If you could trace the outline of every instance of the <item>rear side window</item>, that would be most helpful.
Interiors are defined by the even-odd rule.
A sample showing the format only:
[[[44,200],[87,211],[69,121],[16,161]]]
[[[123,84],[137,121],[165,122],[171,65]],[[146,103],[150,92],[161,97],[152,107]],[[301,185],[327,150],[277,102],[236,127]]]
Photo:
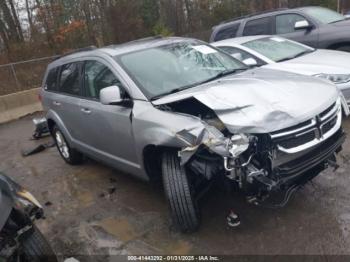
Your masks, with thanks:
[[[217,41],[232,38],[236,37],[236,35],[240,25],[240,23],[236,23],[229,26],[221,29],[222,30],[219,30],[215,36],[214,41]]]
[[[259,35],[266,35],[273,34],[272,31],[272,21],[271,17],[264,17],[266,18],[261,18],[259,19],[248,21],[245,26],[243,33],[244,36]]]
[[[58,68],[58,67],[51,69],[48,74],[44,88],[46,90],[52,91],[56,91],[58,90],[57,86]]]
[[[61,66],[59,81],[59,91],[63,93],[74,95],[80,95],[80,63],[71,63]]]
[[[117,77],[113,73],[107,66],[99,62],[95,61],[87,61],[85,64],[85,70],[84,76],[86,97],[95,99],[99,99],[99,93],[103,88],[115,85],[121,87],[121,84]]]

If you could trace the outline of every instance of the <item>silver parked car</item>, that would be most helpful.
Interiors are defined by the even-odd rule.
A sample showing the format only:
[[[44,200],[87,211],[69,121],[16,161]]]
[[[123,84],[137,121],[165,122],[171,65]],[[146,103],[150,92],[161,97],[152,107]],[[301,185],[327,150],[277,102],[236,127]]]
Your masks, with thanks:
[[[47,114],[48,125],[63,159],[70,164],[81,163],[83,154],[143,179],[153,181],[162,180],[174,223],[180,230],[187,232],[196,230],[200,222],[198,199],[215,179],[224,179],[239,187],[247,196],[249,202],[259,204],[265,202],[272,192],[280,192],[285,196],[283,201],[275,205],[283,206],[295,190],[316,176],[329,165],[335,165],[336,155],[340,150],[345,138],[341,125],[342,116],[339,92],[335,86],[323,80],[274,70],[262,69],[247,70],[245,65],[227,54],[200,41],[186,38],[151,38],[99,49],[80,51],[60,58],[49,65],[43,82],[42,101]]]
[[[292,72],[305,75],[314,76],[326,79],[337,85],[342,92],[346,100],[346,102],[350,107],[350,53],[346,52],[313,48],[278,36],[251,36],[247,37],[234,38],[212,43],[212,45],[217,47],[227,52],[237,59],[249,66],[262,66],[266,68],[275,69]]]

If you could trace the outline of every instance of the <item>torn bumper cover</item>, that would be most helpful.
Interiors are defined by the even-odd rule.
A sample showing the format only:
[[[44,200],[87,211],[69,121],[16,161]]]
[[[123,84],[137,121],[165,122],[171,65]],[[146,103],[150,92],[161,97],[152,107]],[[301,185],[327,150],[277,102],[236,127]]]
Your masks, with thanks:
[[[293,153],[294,158],[282,164],[277,162],[278,154],[284,152],[277,152],[278,148],[271,140],[269,146],[265,145],[269,142],[261,140],[262,135],[253,136],[249,136],[245,134],[237,134],[230,137],[225,137],[224,134],[214,127],[204,124],[203,129],[197,128],[189,130],[183,130],[177,133],[176,137],[186,144],[179,152],[181,159],[181,164],[184,165],[188,163],[196,168],[200,174],[204,175],[209,180],[213,176],[213,172],[220,170],[224,171],[226,177],[238,183],[241,189],[243,189],[251,195],[261,196],[262,194],[267,194],[288,189],[297,185],[302,185],[316,176],[327,167],[330,162],[335,163],[336,160],[335,155],[340,151],[345,138],[345,134],[341,128],[329,138],[321,142],[317,145],[304,152],[296,157]],[[193,160],[204,148],[209,152],[220,157],[219,167],[212,167],[213,164],[206,161],[199,162]],[[265,142],[263,150],[261,148]],[[265,152],[259,152],[261,150]]]

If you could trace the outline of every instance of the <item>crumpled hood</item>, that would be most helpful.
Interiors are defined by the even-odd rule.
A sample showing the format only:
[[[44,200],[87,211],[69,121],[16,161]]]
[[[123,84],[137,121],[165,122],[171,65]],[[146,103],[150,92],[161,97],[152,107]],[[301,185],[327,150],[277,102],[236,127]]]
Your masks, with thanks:
[[[350,74],[350,53],[343,52],[331,50],[326,50],[320,49],[309,54],[293,59],[279,63],[269,64],[263,67],[267,68],[281,70],[308,75],[313,75],[322,73],[331,74]]]
[[[292,126],[307,120],[320,113],[337,100],[338,96],[338,92],[335,86],[325,81],[305,76],[274,70],[258,68],[259,69],[250,70],[240,74],[232,75],[210,83],[167,96],[152,102],[156,105],[166,104],[182,100],[193,97],[213,110],[229,130],[233,133],[268,133]]]

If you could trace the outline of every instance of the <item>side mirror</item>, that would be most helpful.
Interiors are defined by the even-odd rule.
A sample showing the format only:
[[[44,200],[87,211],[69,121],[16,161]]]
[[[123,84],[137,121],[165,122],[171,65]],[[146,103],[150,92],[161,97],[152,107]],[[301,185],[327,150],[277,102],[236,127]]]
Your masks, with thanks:
[[[253,58],[248,58],[242,61],[242,62],[248,66],[251,67],[257,66],[258,64],[258,62]]]
[[[307,20],[304,20],[296,22],[294,28],[295,30],[310,29],[312,27],[308,21]]]
[[[119,87],[117,86],[109,86],[111,87],[107,87],[100,90],[100,102],[105,105],[114,105],[121,104],[123,101],[123,99],[121,95],[121,91]]]

